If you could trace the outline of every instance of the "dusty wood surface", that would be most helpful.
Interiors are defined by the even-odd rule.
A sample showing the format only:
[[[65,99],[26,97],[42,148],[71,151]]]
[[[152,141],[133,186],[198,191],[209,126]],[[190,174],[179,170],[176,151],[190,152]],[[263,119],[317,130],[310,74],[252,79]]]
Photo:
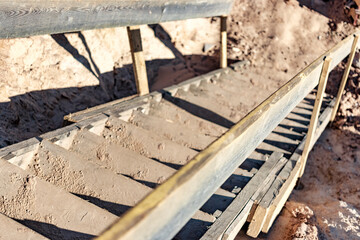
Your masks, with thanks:
[[[259,208],[260,203],[266,196],[277,177],[277,175],[284,166],[287,161],[287,159],[285,158],[281,158],[279,162],[269,174],[268,173],[267,179],[269,179],[267,184],[263,187],[261,192],[256,199],[256,204],[254,204],[254,208],[255,210],[250,220],[250,224],[247,231],[247,235],[252,236],[250,237],[256,238],[261,231],[262,228],[264,224],[265,218],[268,212],[267,209]]]
[[[130,47],[132,57],[135,80],[137,88],[138,94],[141,96],[149,93],[148,79],[147,76],[145,60],[142,47],[141,33],[140,28],[139,26],[131,26],[127,28],[128,35]]]
[[[176,1],[165,0],[153,1],[149,0],[127,1],[102,0],[82,1],[31,0],[27,1],[23,0],[19,0],[11,1],[8,0],[0,2],[0,38],[8,38],[25,37],[33,35],[49,34],[78,31],[92,29],[151,24],[162,22],[204,17],[219,16],[229,13],[232,5],[232,0],[217,0],[201,1],[197,0],[193,1],[186,0]]]
[[[220,24],[220,42],[221,46],[220,51],[220,68],[226,68],[227,66],[227,16],[221,16],[220,19],[221,19]]]
[[[221,238],[223,234],[236,218],[238,218],[237,222],[244,222],[244,220],[239,218],[238,216],[241,212],[247,205],[249,201],[254,202],[257,196],[262,189],[257,187],[266,183],[267,177],[271,171],[277,164],[280,160],[283,154],[275,152],[270,157],[259,170],[240,193],[239,193],[234,200],[226,210],[217,220],[210,228],[206,233],[201,239],[204,240],[217,239]]]
[[[301,159],[301,155],[305,145],[306,136],[299,145],[284,168],[279,174],[279,178],[280,176],[285,183],[278,188],[274,189],[273,187],[270,191],[276,192],[278,193],[275,198],[271,200],[267,216],[262,229],[262,232],[267,233],[271,227],[277,216],[280,212],[291,193],[297,181],[300,176]],[[331,114],[334,105],[335,99],[329,105],[323,112],[319,118],[320,124],[317,128],[312,142],[309,148],[312,148],[316,141],[329,123]],[[267,204],[260,203],[260,206],[267,206]],[[274,185],[275,188],[279,186]],[[267,197],[263,200],[266,201]]]

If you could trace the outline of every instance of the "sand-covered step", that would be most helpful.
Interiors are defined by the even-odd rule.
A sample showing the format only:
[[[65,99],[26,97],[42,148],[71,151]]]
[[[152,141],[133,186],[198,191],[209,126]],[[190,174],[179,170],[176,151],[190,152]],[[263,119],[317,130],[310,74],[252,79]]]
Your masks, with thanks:
[[[207,230],[210,225],[214,222],[216,218],[215,217],[211,215],[201,211],[197,211],[194,215],[180,231],[174,238],[175,239],[179,240],[200,239],[200,238]]]
[[[49,239],[45,237],[27,227],[12,219],[2,214],[0,214],[0,239],[7,240],[7,239],[12,240],[42,240]]]
[[[205,135],[218,137],[228,130],[228,129],[222,126],[216,124],[205,119],[199,117],[179,107],[172,102],[171,96],[165,95],[163,99],[159,102],[152,102],[150,109],[149,114],[158,117],[163,118],[170,122],[177,123],[175,124],[180,124],[185,127],[197,131],[199,131]]]
[[[112,171],[117,174],[121,174],[132,178],[150,187],[155,187],[163,182],[175,172],[175,169],[169,167],[152,159],[143,156],[118,144],[110,139],[112,135],[106,135],[109,137],[101,137],[84,129],[78,133],[74,140],[73,144],[70,150],[80,155],[92,163],[102,166]],[[148,191],[144,192],[148,194]]]
[[[254,88],[252,89],[257,89],[262,91],[264,90],[274,92],[281,87],[283,83],[282,83],[277,80],[274,80],[267,78],[265,82],[261,72],[261,75],[250,71],[242,71],[240,72],[229,72],[229,74],[225,74],[220,77],[222,78],[217,79],[213,79],[212,83],[213,82],[218,83],[220,87],[230,90],[243,90]]]
[[[59,146],[48,141],[44,140],[39,147],[38,153],[34,156],[33,161],[29,164],[28,171],[52,184],[62,188],[86,200],[119,216],[142,199],[145,195],[149,193],[151,189],[127,177],[115,173],[98,165],[83,159],[81,155],[70,152]]]
[[[155,133],[139,127],[114,117],[110,117],[103,132],[103,136],[117,143],[146,157],[156,159],[176,169],[180,168],[181,166],[185,164],[195,156],[198,152],[183,146]]]
[[[241,117],[243,114],[239,113],[237,108],[233,107],[224,106],[223,101],[219,101],[214,94],[207,95],[202,91],[196,88],[190,88],[189,92],[180,89],[173,97],[172,102],[179,107],[199,117],[212,122],[223,127],[228,128],[232,127]]]
[[[55,186],[4,160],[0,159],[0,180],[1,184],[0,191],[0,213],[17,220],[22,224],[48,238],[53,239],[89,239],[99,234],[109,225],[115,221],[117,217],[109,212],[73,195],[62,189]]]
[[[199,150],[203,150],[205,148],[217,138],[212,136],[207,136],[203,134],[199,131],[195,131],[194,129],[190,129],[180,125],[170,122],[165,119],[159,117],[151,116],[144,114],[139,111],[134,111],[132,115],[129,120],[129,122],[137,126],[141,127],[145,129],[163,136],[171,140],[184,146]]]
[[[247,86],[235,88],[224,88],[220,86],[226,85],[226,81],[224,82],[217,82],[215,81],[211,83],[207,83],[203,82],[196,90],[201,92],[210,98],[214,98],[223,106],[230,109],[235,109],[242,119],[248,112],[249,112],[262,102],[269,96],[272,94],[272,91],[265,89],[261,89],[251,86]]]

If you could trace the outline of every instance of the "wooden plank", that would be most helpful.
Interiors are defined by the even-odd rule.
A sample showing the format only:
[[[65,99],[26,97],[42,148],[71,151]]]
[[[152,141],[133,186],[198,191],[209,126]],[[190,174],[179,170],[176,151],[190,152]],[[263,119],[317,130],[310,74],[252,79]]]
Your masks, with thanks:
[[[274,193],[276,197],[276,192],[283,184],[289,177],[294,166],[294,161],[287,161],[286,165],[285,166],[274,180],[271,186],[266,193],[259,203],[254,214],[254,216],[252,220],[254,224],[249,226],[247,233],[247,234],[255,239],[263,228],[266,222],[266,219],[270,211],[269,212],[269,207],[272,202],[274,195]],[[289,189],[286,189],[291,192],[293,188]]]
[[[287,161],[287,159],[286,158],[282,158],[277,166],[267,177],[269,179],[268,183],[263,189],[261,193],[257,198],[256,203],[254,206],[255,210],[251,219],[249,227],[247,231],[247,235],[252,236],[250,237],[256,238],[261,231],[262,228],[264,224],[265,219],[268,213],[267,208],[264,208],[260,207],[260,203],[264,201],[262,200],[267,197],[270,188],[275,184],[276,184],[276,180],[278,179],[277,175],[284,166]]]
[[[262,184],[258,184],[259,188],[258,186],[259,191],[254,194],[251,199],[254,200],[254,205],[253,205],[248,218],[246,221],[251,222],[255,213],[255,211],[260,202],[271,186],[273,182],[275,179],[276,175],[284,165],[287,162],[285,158],[281,158],[279,162],[275,165],[273,169],[265,176],[264,181]]]
[[[278,193],[274,199],[273,199],[268,208],[268,213],[265,220],[262,230],[262,232],[267,233],[272,225],[275,219],[280,212],[291,193],[299,177],[300,172],[301,160],[301,155],[305,145],[306,136],[299,145],[282,171],[279,175],[286,179],[285,183],[279,188],[274,189],[271,191],[275,192],[277,191]],[[320,136],[328,124],[330,119],[331,114],[334,104],[335,98],[323,112],[319,118],[320,124],[316,130],[314,137],[314,142],[313,140],[310,146],[312,148],[314,144]],[[264,206],[261,202],[259,206]]]
[[[301,164],[300,161],[294,162],[296,161],[288,161],[288,167],[283,171],[289,171],[287,170],[289,167],[293,167],[291,172],[284,184],[282,186],[277,197],[274,201],[270,208],[267,208],[267,213],[265,217],[265,220],[262,227],[262,231],[266,233],[267,233],[270,228],[276,217],[280,212],[291,193],[294,188],[299,177]],[[291,166],[294,165],[296,166]]]
[[[128,36],[129,40],[132,58],[133,63],[133,67],[138,94],[141,96],[149,93],[148,81],[145,61],[143,53],[141,36],[140,27],[138,26],[129,26],[131,27],[127,27]]]
[[[332,60],[332,58],[326,58],[324,62],[319,82],[318,87],[317,93],[314,105],[313,112],[311,117],[310,124],[308,129],[307,136],[302,156],[301,163],[300,177],[302,176],[304,171],[308,155],[311,149],[310,146],[313,140],[313,136],[317,127],[318,119],[324,95],[329,73],[329,67]]]
[[[88,117],[101,113],[105,110],[103,109],[111,108],[115,105],[124,102],[128,102],[132,100],[133,99],[135,99],[139,96],[137,95],[138,94],[127,97],[126,97],[119,99],[106,103],[98,105],[94,107],[89,108],[73,113],[67,114],[69,115],[64,116],[64,121],[69,124],[85,119],[90,112],[91,116]]]
[[[127,26],[132,26],[187,19],[205,17],[219,16],[229,14],[233,0],[181,0],[177,1],[171,0],[140,0],[134,1],[98,0],[82,1],[66,0],[62,1],[54,0],[4,0],[0,2],[0,38],[8,38],[25,37],[34,35],[49,34],[78,31],[93,29]]]
[[[265,138],[287,115],[318,83],[323,63],[324,56],[331,55],[334,60],[332,64],[339,62],[349,53],[352,42],[347,38],[315,61],[268,98],[222,136],[203,151],[196,156],[164,183],[152,192],[136,206],[128,211],[124,216],[106,230],[98,239],[129,239],[172,238],[191,217],[221,185],[232,173],[255,149]]]
[[[261,193],[262,188],[258,187],[262,185],[266,185],[269,179],[267,177],[272,170],[280,161],[283,155],[283,154],[278,152],[274,152],[269,158],[261,167],[257,173],[251,179],[222,214],[217,220],[204,235],[201,239],[202,240],[221,239],[222,236],[235,220],[235,225],[246,221],[246,218],[242,220],[242,217],[247,217],[248,214],[241,214],[243,210],[247,212],[246,207],[249,201],[254,202],[259,194]],[[229,230],[227,235],[233,235]],[[240,227],[238,226],[234,227],[234,229]],[[249,211],[251,211],[251,205]]]
[[[235,239],[235,238],[245,223],[254,202],[253,200],[249,200],[249,201],[240,213],[225,231],[221,239],[224,240],[231,240]]]
[[[355,55],[359,37],[358,35],[355,35],[353,42],[353,43],[350,54],[348,58],[347,64],[341,81],[337,95],[335,104],[331,117],[330,121],[332,122],[335,119],[342,96],[348,77],[351,67]]]
[[[67,122],[72,123],[81,121],[98,116],[108,112],[117,112],[117,114],[121,114],[121,112],[123,112],[139,108],[149,104],[150,100],[154,97],[154,94],[158,95],[162,95],[161,94],[156,92],[157,93],[153,93],[143,96],[138,96],[129,100],[123,101],[116,101],[106,104],[100,105],[99,107],[86,110],[65,116],[65,118],[64,118]]]
[[[220,19],[220,68],[226,68],[227,66],[227,16],[221,16]]]

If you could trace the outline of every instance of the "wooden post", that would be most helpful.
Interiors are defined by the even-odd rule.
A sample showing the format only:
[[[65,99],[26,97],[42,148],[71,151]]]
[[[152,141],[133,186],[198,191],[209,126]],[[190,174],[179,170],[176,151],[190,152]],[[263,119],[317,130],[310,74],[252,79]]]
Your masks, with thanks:
[[[348,77],[350,70],[356,51],[357,44],[358,42],[359,36],[355,36],[352,46],[351,50],[346,67],[341,81],[339,89],[337,95],[335,103],[331,116],[330,120],[332,123],[335,119],[341,99],[343,93]]]
[[[221,19],[220,24],[220,45],[221,43],[220,50],[220,68],[226,68],[227,66],[227,16],[221,16],[220,19]]]
[[[328,57],[324,61],[319,81],[317,93],[313,110],[310,122],[309,128],[307,133],[306,140],[304,148],[302,155],[301,163],[300,177],[303,175],[307,159],[310,151],[311,143],[312,143],[314,134],[317,127],[318,119],[322,103],[323,98],[325,91],[326,85],[328,78],[329,73],[329,69],[332,59]]]
[[[133,63],[133,67],[135,78],[137,89],[139,95],[144,95],[149,93],[148,81],[147,77],[146,66],[144,57],[143,53],[141,37],[140,28],[139,26],[131,26],[127,28],[128,35],[130,46]]]

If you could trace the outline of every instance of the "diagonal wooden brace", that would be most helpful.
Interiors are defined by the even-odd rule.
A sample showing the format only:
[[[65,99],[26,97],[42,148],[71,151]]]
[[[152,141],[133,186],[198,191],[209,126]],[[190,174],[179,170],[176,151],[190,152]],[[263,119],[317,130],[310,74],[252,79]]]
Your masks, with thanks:
[[[300,177],[303,175],[306,163],[312,144],[314,134],[317,127],[318,119],[319,116],[325,90],[330,70],[330,66],[332,59],[332,58],[327,57],[324,62],[323,65],[322,70],[319,81],[318,87],[317,94],[310,122],[310,125],[306,136],[306,140],[304,149],[302,154],[300,170]]]

